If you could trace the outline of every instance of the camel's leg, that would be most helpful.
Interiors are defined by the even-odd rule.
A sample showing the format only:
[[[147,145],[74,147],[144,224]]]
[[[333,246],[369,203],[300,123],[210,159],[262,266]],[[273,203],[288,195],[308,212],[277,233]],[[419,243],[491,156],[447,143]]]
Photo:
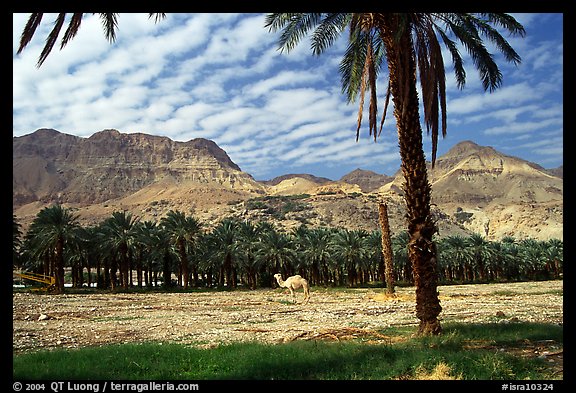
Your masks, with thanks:
[[[293,300],[294,303],[296,303],[296,296],[294,291],[290,286],[289,289],[291,293]]]
[[[307,286],[303,286],[304,292],[304,304],[306,304],[308,303],[310,298],[309,293],[309,287]]]

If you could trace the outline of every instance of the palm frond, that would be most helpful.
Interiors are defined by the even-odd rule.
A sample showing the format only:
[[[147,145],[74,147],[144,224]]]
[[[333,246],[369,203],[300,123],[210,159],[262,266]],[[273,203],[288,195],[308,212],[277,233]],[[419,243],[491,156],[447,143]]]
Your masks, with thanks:
[[[437,146],[439,131],[439,120],[440,116],[442,120],[442,134],[445,138],[447,125],[446,118],[445,69],[441,49],[435,33],[435,25],[431,19],[427,17],[421,17],[413,26],[415,39],[414,40],[415,53],[417,58],[420,81],[422,88],[422,97],[424,113],[424,121],[426,125],[428,134],[431,134],[432,144],[432,165],[434,165],[436,158]]]
[[[340,64],[339,70],[341,75],[342,93],[346,95],[347,101],[350,103],[355,101],[361,85],[362,71],[364,67],[364,61],[366,57],[367,40],[365,33],[359,30],[352,30],[350,36],[349,43]]]
[[[452,58],[452,62],[456,79],[457,87],[463,89],[465,85],[466,79],[466,74],[462,57],[459,51],[455,42],[451,40],[443,30],[439,29],[437,31],[444,43],[446,47],[450,51]]]
[[[101,13],[100,16],[104,31],[106,37],[110,43],[114,42],[116,39],[117,17],[117,14],[113,13]]]
[[[350,19],[350,15],[341,13],[332,13],[326,15],[314,31],[312,35],[311,46],[314,55],[319,55],[324,52],[324,50],[331,46],[341,35],[342,31],[345,29]]]
[[[472,59],[475,66],[478,69],[480,78],[482,82],[484,90],[488,90],[492,92],[500,86],[502,82],[502,75],[494,59],[493,55],[489,53],[479,35],[479,33],[469,14],[450,14],[454,17],[447,23],[451,30],[464,46],[467,50]]]
[[[83,17],[83,13],[74,13],[72,16],[64,35],[62,39],[60,49],[63,49],[68,42],[75,37],[79,30]]]
[[[32,13],[29,18],[22,32],[19,47],[17,54],[20,54],[22,51],[28,44],[32,39],[38,26],[39,26],[42,20],[43,13]]]
[[[502,13],[488,13],[479,15],[487,17],[489,23],[499,26],[503,28],[508,31],[511,35],[516,36],[525,37],[526,32],[523,26],[512,16],[508,14]]]
[[[483,36],[484,36],[490,41],[495,44],[498,49],[504,56],[507,61],[517,65],[521,62],[521,58],[502,35],[493,27],[488,22],[472,16],[469,21],[476,26]],[[500,24],[497,22],[501,19],[495,16],[499,14],[488,14],[489,20],[493,23]],[[518,30],[514,25],[512,28],[515,34],[523,35],[526,33],[522,30]]]
[[[164,13],[149,13],[149,19],[150,19],[154,18],[154,22],[157,23],[161,20],[166,18],[166,14]]]
[[[284,28],[278,42],[278,47],[282,53],[285,49],[288,53],[299,43],[301,39],[307,35],[309,31],[313,29],[319,22],[322,15],[321,13],[297,13],[293,14],[273,14],[266,20],[265,27],[269,27],[271,31],[275,31],[280,28]]]
[[[61,30],[65,20],[66,13],[59,13],[54,23],[54,27],[47,37],[45,46],[44,47],[37,63],[37,67],[40,67],[44,62],[52,50],[55,44],[59,34]]]

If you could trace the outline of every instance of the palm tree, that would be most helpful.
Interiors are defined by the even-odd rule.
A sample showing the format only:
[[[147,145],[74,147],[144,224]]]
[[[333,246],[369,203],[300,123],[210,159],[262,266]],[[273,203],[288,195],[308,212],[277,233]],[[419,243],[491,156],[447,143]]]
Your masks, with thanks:
[[[501,267],[503,276],[507,280],[518,279],[518,265],[516,262],[519,251],[518,245],[515,239],[511,236],[506,236],[501,239],[500,244],[500,251],[499,256],[501,260]]]
[[[22,239],[21,241],[22,234],[21,229],[21,225],[18,221],[17,217],[13,213],[13,266],[19,265],[19,259],[20,251],[22,244]]]
[[[328,272],[329,262],[331,259],[331,239],[332,235],[330,230],[322,227],[311,229],[302,226],[292,232],[295,238],[296,250],[300,257],[298,258],[300,271],[300,275],[305,266],[311,273],[306,276],[312,285],[319,285],[322,281],[326,285],[330,280]]]
[[[161,218],[161,225],[167,233],[172,242],[177,248],[180,259],[180,269],[183,279],[183,285],[184,289],[188,289],[189,279],[189,269],[188,258],[186,250],[188,244],[195,244],[200,231],[201,225],[197,219],[191,216],[186,217],[185,212],[170,210],[165,217]],[[197,284],[197,274],[194,274],[195,278],[195,284]],[[196,268],[194,267],[194,272],[196,272]]]
[[[451,279],[460,279],[463,283],[468,277],[471,280],[473,276],[472,264],[474,259],[474,254],[471,248],[469,248],[469,243],[467,239],[459,235],[455,235],[444,238],[440,243],[441,247],[440,257],[441,265],[451,272]]]
[[[336,233],[332,239],[332,244],[334,252],[334,256],[342,260],[346,269],[349,286],[354,286],[361,279],[362,275],[363,262],[367,253],[366,241],[367,233],[361,230],[354,230],[342,229]]]
[[[236,288],[236,273],[237,275],[236,265],[239,249],[239,222],[234,219],[226,218],[221,221],[212,231],[210,235],[210,244],[212,248],[212,257],[218,262],[214,265],[220,267],[220,285],[224,287],[224,282],[230,288]]]
[[[146,220],[139,222],[136,228],[136,242],[140,256],[137,265],[138,286],[142,286],[141,281],[143,277],[145,287],[146,286],[152,286],[152,274],[155,268],[155,260],[158,256],[157,251],[160,248],[157,235],[159,228],[155,221]],[[141,269],[142,273],[138,273]]]
[[[391,239],[390,239],[390,250],[392,258],[390,261],[390,266],[386,268],[384,254],[382,250],[382,237],[381,230],[372,230],[368,235],[366,240],[368,264],[374,281],[382,281],[382,284],[388,286],[386,278],[388,273],[390,275],[394,286],[396,273],[394,267],[394,263]],[[389,292],[389,288],[387,288],[387,293]],[[393,290],[389,293],[393,293],[394,289]]]
[[[486,281],[489,266],[491,263],[491,259],[493,255],[493,250],[490,245],[490,242],[484,239],[482,235],[475,233],[467,238],[467,244],[473,254],[473,260],[475,271],[477,271],[479,275],[478,279],[481,281]]]
[[[396,276],[400,278],[404,281],[408,283],[413,283],[412,270],[411,272],[408,256],[408,244],[410,240],[409,235],[407,231],[402,231],[391,238],[394,258],[394,265],[396,272],[397,270]]]
[[[154,266],[155,272],[161,271],[163,279],[163,288],[166,289],[172,285],[172,279],[171,281],[172,272],[176,270],[175,264],[175,260],[172,243],[168,233],[158,226],[151,232],[151,237],[149,241],[152,249],[153,250],[151,255],[155,260],[159,260],[160,262]]]
[[[120,283],[124,289],[128,288],[130,280],[129,273],[130,269],[131,251],[136,242],[137,234],[135,225],[138,220],[133,218],[132,214],[124,211],[115,211],[110,218],[105,220],[102,227],[103,233],[101,234],[103,243],[108,249],[113,251],[113,265],[110,278],[113,290],[115,287],[115,275],[116,271],[115,267],[116,257],[119,257],[120,265]]]
[[[384,267],[385,265],[384,273],[386,284],[387,294],[392,295],[394,294],[394,283],[393,260],[393,254],[388,216],[387,203],[379,203],[379,221],[381,229],[381,244],[384,261]]]
[[[273,274],[280,273],[285,277],[293,274],[293,263],[296,259],[296,252],[294,248],[294,241],[293,237],[283,232],[279,231],[271,225],[265,226],[263,228],[260,239],[258,243],[257,259],[264,265],[268,267],[268,271],[265,277],[267,283],[273,280]]]
[[[563,269],[563,241],[559,239],[551,239],[546,242],[545,249],[545,254],[548,260],[547,264],[548,268],[548,272],[552,271],[555,278],[559,278]]]
[[[335,42],[345,29],[349,27],[349,43],[340,66],[343,90],[351,103],[360,94],[357,135],[361,125],[365,93],[370,90],[369,121],[369,132],[376,139],[382,128],[390,95],[394,105],[401,160],[401,167],[405,181],[403,187],[407,210],[408,230],[410,237],[408,254],[412,264],[416,291],[416,314],[420,321],[419,334],[439,334],[442,328],[437,318],[442,309],[437,292],[437,265],[436,246],[431,237],[438,231],[430,214],[431,187],[428,181],[426,162],[422,142],[416,75],[420,75],[424,113],[424,121],[432,139],[432,169],[435,163],[440,117],[442,136],[446,135],[446,113],[445,72],[439,36],[451,54],[458,86],[464,88],[466,74],[456,42],[448,37],[452,33],[471,55],[474,65],[479,70],[484,89],[492,92],[502,84],[502,75],[493,57],[485,47],[482,37],[494,43],[507,61],[518,64],[520,57],[492,24],[513,34],[524,35],[526,31],[514,18],[506,14],[489,13],[485,14],[373,13],[348,14],[334,13],[326,14],[318,13],[298,14],[277,13],[266,16],[266,26],[272,31],[283,30],[278,43],[281,49],[291,51],[306,34],[315,29],[311,35],[311,44],[314,54],[320,54]],[[376,79],[385,59],[388,66],[389,77],[384,109],[379,132],[377,128],[377,106]]]
[[[256,289],[257,283],[257,274],[259,266],[259,260],[256,256],[258,249],[258,243],[260,239],[261,233],[263,227],[246,220],[239,223],[239,230],[240,234],[239,243],[239,247],[241,251],[240,258],[241,267],[246,276],[246,279],[249,289]]]
[[[78,215],[74,215],[70,209],[65,208],[58,204],[52,206],[43,208],[37,215],[31,225],[27,235],[28,239],[33,239],[39,250],[53,262],[53,269],[50,270],[55,273],[56,279],[56,289],[57,293],[64,293],[64,273],[65,261],[64,254],[65,248],[78,239],[77,233],[80,226],[78,223]]]

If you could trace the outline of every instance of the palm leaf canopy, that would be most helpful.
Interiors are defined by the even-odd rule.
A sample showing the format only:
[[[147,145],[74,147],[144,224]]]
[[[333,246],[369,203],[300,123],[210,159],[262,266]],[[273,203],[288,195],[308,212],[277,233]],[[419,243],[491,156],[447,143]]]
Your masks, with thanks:
[[[377,130],[377,106],[376,83],[378,73],[387,60],[385,37],[392,35],[398,39],[403,31],[411,30],[411,48],[400,48],[406,53],[412,53],[416,61],[422,92],[422,102],[424,110],[424,122],[432,140],[432,165],[435,161],[439,132],[445,137],[447,128],[446,117],[446,98],[445,69],[441,43],[447,48],[452,60],[457,86],[462,89],[467,78],[460,47],[464,48],[469,54],[485,89],[491,92],[502,85],[502,74],[491,53],[484,44],[484,40],[491,42],[507,61],[517,65],[522,60],[501,34],[500,30],[506,31],[511,35],[526,35],[523,26],[508,14],[496,13],[471,14],[455,13],[366,14],[319,13],[275,13],[267,15],[265,25],[271,31],[282,30],[278,43],[280,50],[290,51],[310,32],[312,53],[320,55],[347,30],[349,35],[348,45],[340,64],[342,91],[349,103],[355,101],[360,93],[360,102],[358,114],[357,140],[362,120],[365,93],[370,91],[369,122],[369,132],[376,141],[382,129],[390,96],[389,83],[385,98],[385,108]],[[389,26],[394,26],[395,31],[389,31]]]

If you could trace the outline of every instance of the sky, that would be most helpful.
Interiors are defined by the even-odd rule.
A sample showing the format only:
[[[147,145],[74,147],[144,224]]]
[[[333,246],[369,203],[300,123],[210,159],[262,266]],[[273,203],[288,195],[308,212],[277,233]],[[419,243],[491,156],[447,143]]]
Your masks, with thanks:
[[[380,138],[375,142],[369,134],[366,114],[356,143],[358,102],[348,103],[341,91],[339,64],[347,44],[346,33],[320,56],[313,55],[306,38],[291,52],[277,50],[280,32],[272,32],[265,28],[265,14],[228,14],[222,13],[170,14],[156,23],[144,13],[119,14],[116,42],[108,43],[98,15],[85,16],[77,36],[61,51],[59,45],[66,23],[54,49],[40,69],[36,64],[54,20],[54,15],[46,14],[35,36],[21,54],[17,54],[20,36],[30,14],[14,13],[13,18],[13,137],[29,134],[40,128],[52,128],[64,133],[86,137],[105,129],[116,129],[123,133],[138,132],[169,137],[178,142],[202,137],[212,140],[225,150],[233,161],[257,180],[268,180],[288,173],[307,173],[335,180],[358,168],[392,176],[400,167],[397,135],[391,103]],[[465,139],[552,169],[563,164],[563,13],[525,13],[512,15],[526,28],[526,37],[505,37],[523,60],[519,66],[504,61],[500,53],[487,43],[503,74],[503,85],[493,93],[485,92],[469,54],[461,47],[467,78],[463,90],[456,86],[450,53],[443,47],[446,76],[447,112],[447,137],[439,138],[438,157]],[[388,69],[383,68],[378,80],[379,118],[382,114]],[[425,157],[431,158],[430,138],[423,127]]]

